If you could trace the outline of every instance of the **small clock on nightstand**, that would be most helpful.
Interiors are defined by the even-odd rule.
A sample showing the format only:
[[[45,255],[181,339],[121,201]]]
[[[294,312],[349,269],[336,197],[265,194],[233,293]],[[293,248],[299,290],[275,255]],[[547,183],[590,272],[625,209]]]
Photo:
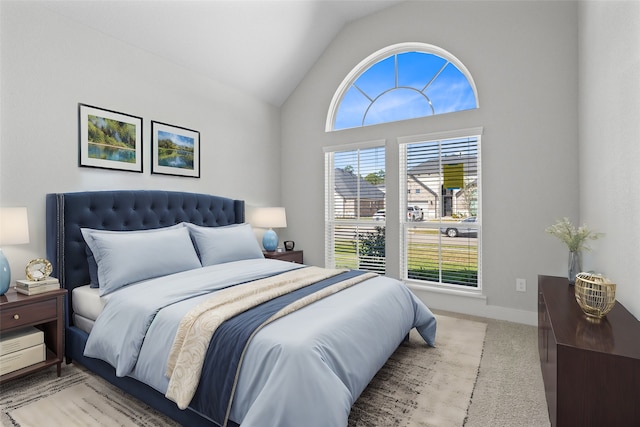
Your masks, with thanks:
[[[264,257],[270,259],[274,259],[302,264],[303,262],[303,250],[293,250],[291,251],[263,251]]]

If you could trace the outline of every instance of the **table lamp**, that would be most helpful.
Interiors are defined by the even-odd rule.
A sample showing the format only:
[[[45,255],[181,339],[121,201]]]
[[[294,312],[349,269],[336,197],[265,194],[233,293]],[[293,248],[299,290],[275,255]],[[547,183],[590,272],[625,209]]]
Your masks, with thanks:
[[[11,280],[11,273],[10,266],[6,257],[2,251],[1,247],[7,245],[22,244],[29,243],[28,219],[26,207],[2,207],[0,210],[0,295],[4,295],[9,288]]]
[[[268,230],[264,233],[262,242],[263,246],[266,251],[273,251],[277,249],[279,239],[273,228],[284,228],[287,226],[285,208],[281,207],[265,207],[263,208],[257,208],[254,212],[252,224],[253,226],[261,228],[268,228]]]

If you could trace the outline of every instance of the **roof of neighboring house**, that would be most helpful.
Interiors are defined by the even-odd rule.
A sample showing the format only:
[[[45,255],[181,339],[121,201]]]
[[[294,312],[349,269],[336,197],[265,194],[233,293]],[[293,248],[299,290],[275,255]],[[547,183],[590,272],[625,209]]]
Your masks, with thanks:
[[[385,196],[384,192],[361,177],[349,172],[347,172],[340,168],[335,168],[335,191],[342,197],[346,199],[354,199],[358,197],[358,182],[360,187],[360,199],[366,199],[383,200]]]
[[[437,192],[433,190],[427,185],[419,179],[413,174],[409,174],[409,176],[412,180],[413,181],[421,187],[425,189],[433,196],[437,199],[439,196]]]

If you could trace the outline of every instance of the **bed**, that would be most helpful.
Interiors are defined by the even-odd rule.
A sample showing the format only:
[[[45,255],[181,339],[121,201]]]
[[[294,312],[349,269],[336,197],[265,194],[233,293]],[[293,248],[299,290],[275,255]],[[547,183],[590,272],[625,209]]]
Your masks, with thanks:
[[[430,311],[398,280],[356,271],[336,271],[264,259],[245,221],[243,201],[211,195],[181,192],[137,190],[60,193],[46,195],[47,256],[62,286],[69,290],[65,318],[65,354],[67,362],[78,363],[185,426],[346,425],[351,405],[414,326],[429,345],[434,345],[436,322]],[[260,295],[250,307],[242,307],[237,295],[256,292],[260,288]],[[234,308],[222,318],[219,304],[224,295]],[[183,380],[197,375],[196,382]]]

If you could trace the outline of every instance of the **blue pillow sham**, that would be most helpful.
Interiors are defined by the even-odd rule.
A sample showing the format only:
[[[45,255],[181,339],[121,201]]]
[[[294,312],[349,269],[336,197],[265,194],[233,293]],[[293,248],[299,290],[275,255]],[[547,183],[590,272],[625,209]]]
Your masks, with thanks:
[[[265,258],[250,224],[246,223],[219,227],[205,227],[187,223],[186,225],[190,232],[197,247],[202,266],[207,266],[240,260]]]
[[[144,230],[124,231],[98,230],[97,229],[81,228],[81,232],[87,244],[85,247],[85,252],[87,257],[90,280],[90,288],[99,288],[98,269],[96,261],[90,246],[89,240],[93,241],[90,234],[94,232],[111,233],[141,233],[150,232],[167,229],[181,228],[185,228],[185,223],[183,222],[172,226]]]
[[[202,267],[197,255],[188,230],[182,223],[175,226],[157,229],[134,231],[112,231],[85,229],[81,230],[87,244],[93,255],[97,268],[97,275],[100,295],[105,295],[129,284],[152,278]]]

